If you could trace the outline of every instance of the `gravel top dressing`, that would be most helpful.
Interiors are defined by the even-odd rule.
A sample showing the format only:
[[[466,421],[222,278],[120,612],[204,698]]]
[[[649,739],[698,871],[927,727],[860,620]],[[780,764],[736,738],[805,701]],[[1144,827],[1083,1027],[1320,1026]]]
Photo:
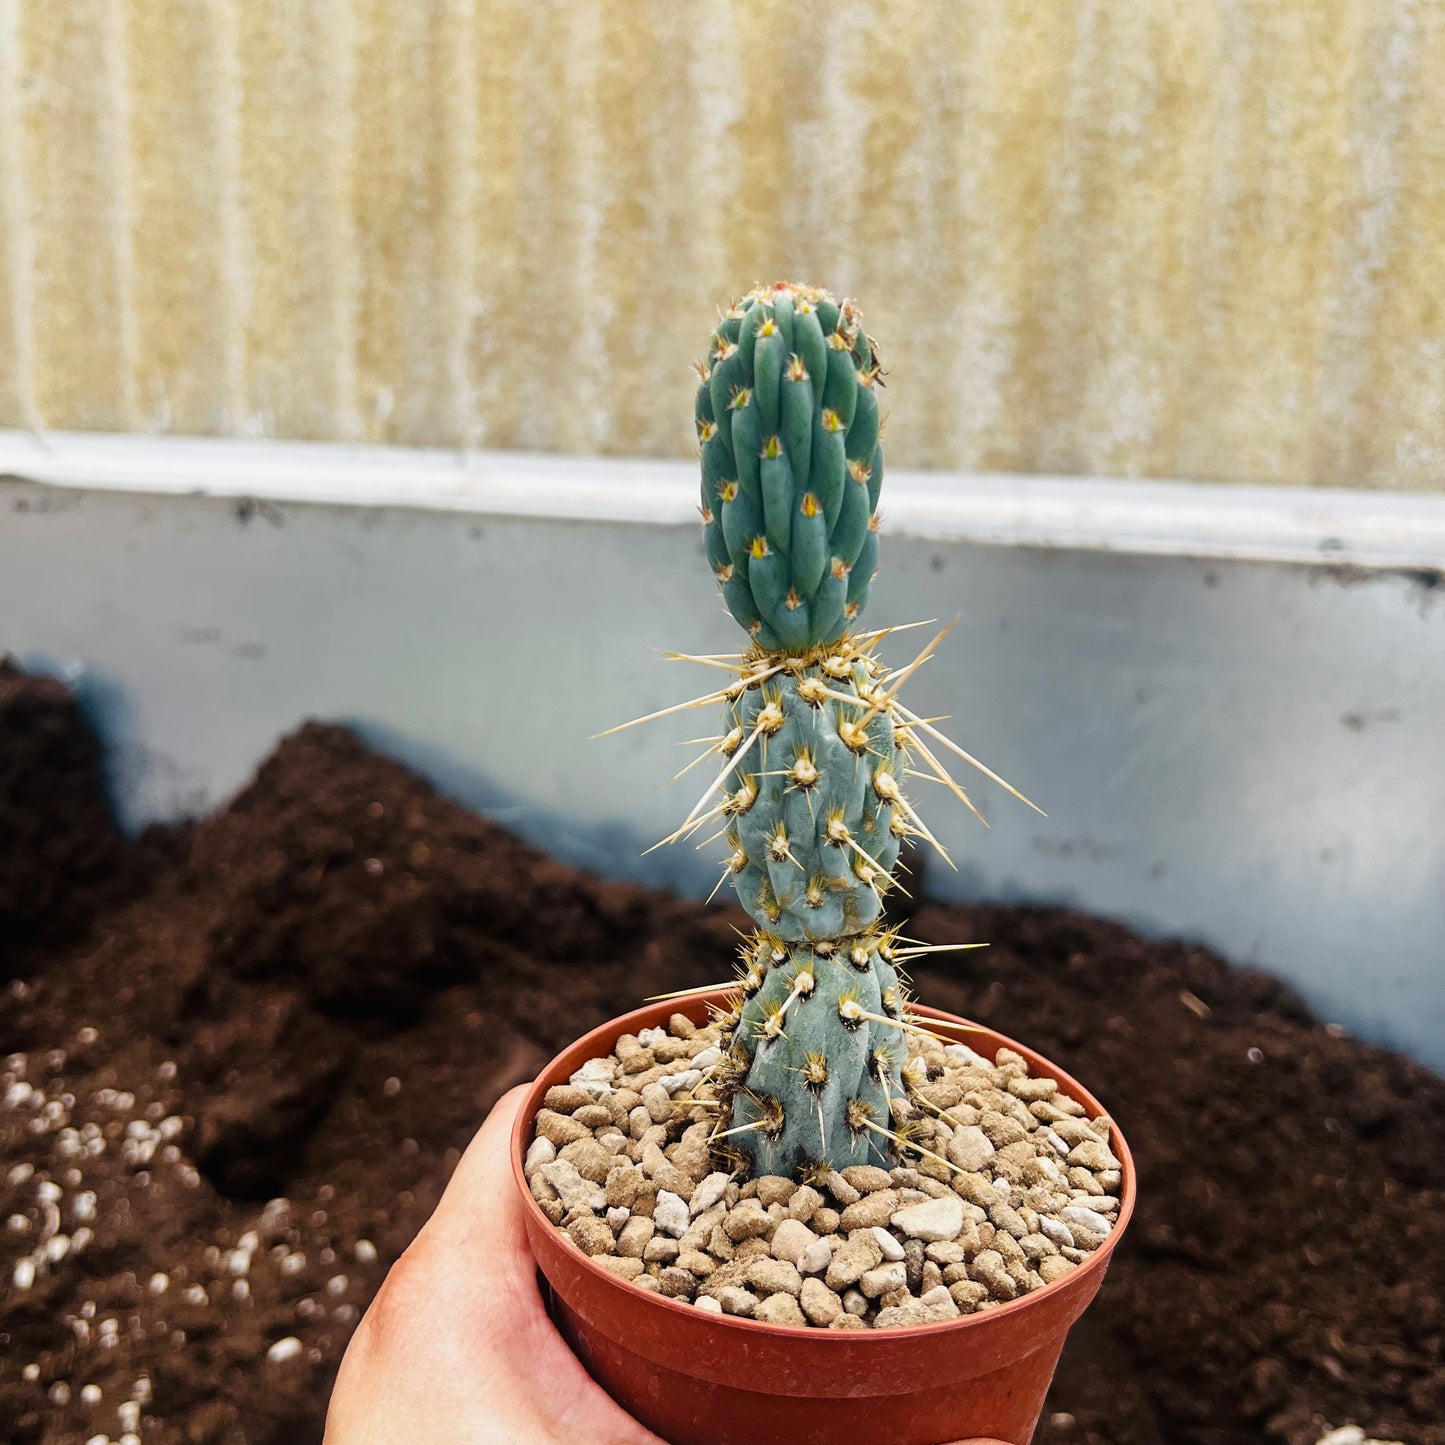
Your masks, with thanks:
[[[1022,1056],[1003,1048],[991,1062],[965,1045],[910,1041],[910,1051],[929,1071],[920,1095],[937,1114],[916,1119],[911,1139],[924,1153],[907,1167],[861,1165],[820,1172],[806,1185],[778,1176],[747,1178],[714,1169],[708,1138],[721,1128],[707,1075],[720,1057],[717,1026],[699,1029],[678,1013],[662,1028],[620,1037],[612,1055],[585,1063],[567,1084],[548,1090],[524,1167],[541,1210],[584,1254],[636,1285],[709,1311],[797,1327],[884,1329],[946,1321],[1002,1304],[1066,1275],[1109,1235],[1119,1210],[1120,1167],[1109,1149],[1110,1124],[1059,1093],[1053,1080],[1031,1078]]]
[[[204,823],[123,843],[106,828],[98,753],[65,689],[0,671],[0,1438],[15,1445],[309,1445],[320,1441],[327,1391],[356,1319],[429,1211],[488,1106],[585,1031],[655,995],[728,976],[742,914],[594,878],[554,862],[452,803],[342,729],[312,725],[285,741],[244,794]],[[1138,1208],[1098,1299],[1072,1332],[1035,1445],[1312,1445],[1332,1429],[1340,1445],[1371,1439],[1445,1445],[1445,1082],[1417,1065],[1323,1026],[1286,988],[1190,945],[1144,940],[1120,926],[1057,909],[923,907],[906,920],[911,936],[992,946],[913,973],[919,999],[1022,1039],[1080,1079],[1114,1114],[1138,1166]],[[959,1244],[968,1278],[969,1225],[998,1244],[1013,1231],[969,1212],[955,1240],[925,1240],[896,1223],[943,1182],[920,1170],[877,1189],[819,1187],[811,1216],[774,1221],[770,1205],[802,1217],[810,1200],[761,1179],[749,1209],[772,1265],[797,1267],[812,1241],[839,1237],[845,1210],[896,1189],[883,1231],[924,1245],[915,1291],[929,1263],[959,1305],[931,1244]],[[791,1292],[738,1282],[760,1304]],[[978,1143],[964,1124],[948,1145]]]

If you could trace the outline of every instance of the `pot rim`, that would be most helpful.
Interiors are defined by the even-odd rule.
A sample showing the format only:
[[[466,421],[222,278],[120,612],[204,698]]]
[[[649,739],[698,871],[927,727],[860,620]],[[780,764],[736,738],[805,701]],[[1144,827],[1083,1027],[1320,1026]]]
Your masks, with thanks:
[[[1120,1163],[1122,1178],[1118,1217],[1104,1244],[1058,1280],[990,1309],[949,1320],[879,1331],[838,1331],[809,1326],[776,1325],[733,1315],[706,1315],[708,1327],[744,1331],[744,1336],[767,1336],[829,1348],[857,1347],[863,1338],[875,1339],[879,1347],[905,1344],[1015,1318],[1048,1297],[1087,1288],[1086,1299],[1096,1292],[1116,1244],[1133,1215],[1136,1196],[1136,1173],[1132,1155],[1112,1114],[1075,1078],[1034,1050],[986,1026],[930,1006],[914,1003],[911,1010],[923,1016],[952,1021],[997,1039],[1029,1061],[1031,1076],[1051,1077],[1090,1111],[1089,1117],[1107,1116],[1110,1120],[1111,1150]],[[533,1124],[546,1090],[541,1081],[563,1055],[588,1046],[588,1058],[608,1056],[617,1039],[642,1016],[656,1014],[657,1002],[616,1016],[586,1033],[555,1055],[532,1082],[513,1126],[510,1139],[512,1175],[525,1210],[531,1215],[533,1224],[560,1236],[566,1235],[544,1215],[532,1194],[523,1170],[523,1159],[533,1137]],[[681,1319],[697,1322],[699,1314],[694,1305],[635,1288],[630,1282],[602,1267],[570,1243],[570,1258],[606,1286],[624,1288],[641,1303],[673,1312]],[[672,1012],[704,1014],[707,1005],[719,1002],[733,990],[720,988],[668,1001]]]

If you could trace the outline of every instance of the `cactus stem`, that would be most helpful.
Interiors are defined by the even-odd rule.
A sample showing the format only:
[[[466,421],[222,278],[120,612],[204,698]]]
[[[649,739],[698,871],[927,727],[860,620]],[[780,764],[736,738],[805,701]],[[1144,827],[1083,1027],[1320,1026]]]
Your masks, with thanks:
[[[841,842],[855,851],[865,862],[871,868],[876,869],[877,865],[876,859],[862,848],[847,832],[844,827]]]
[[[1001,786],[1008,792],[1040,815],[1046,817],[1045,812],[1009,783],[984,765],[924,719],[899,704],[899,709],[909,726],[922,728],[967,763]]]

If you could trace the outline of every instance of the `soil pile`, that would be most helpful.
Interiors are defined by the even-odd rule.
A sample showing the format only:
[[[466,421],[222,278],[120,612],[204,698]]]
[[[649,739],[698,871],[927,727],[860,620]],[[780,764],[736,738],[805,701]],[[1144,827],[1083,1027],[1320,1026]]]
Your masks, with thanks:
[[[55,944],[76,933],[99,907],[117,900],[137,878],[135,850],[127,850],[111,829],[104,797],[99,750],[68,689],[55,680],[27,677],[7,658],[0,654],[0,967],[22,947],[39,942]]]
[[[492,1100],[579,1033],[651,994],[727,977],[740,914],[597,879],[558,864],[449,802],[339,728],[309,725],[286,741],[234,804],[200,826],[127,847],[108,830],[93,746],[63,689],[0,675],[0,879],[0,946],[0,1040],[0,1254],[0,1438],[33,1445],[136,1433],[149,1445],[286,1445],[320,1439],[326,1392],[355,1320],[436,1199],[459,1152]],[[916,913],[910,931],[938,942],[988,938],[994,947],[916,979],[923,1000],[979,1018],[1053,1056],[1112,1107],[1140,1165],[1140,1210],[1097,1304],[1072,1337],[1039,1439],[1050,1445],[1224,1445],[1247,1441],[1310,1445],[1330,1426],[1357,1422],[1379,1437],[1444,1445],[1445,1081],[1322,1026],[1281,986],[1185,946],[1147,942],[1114,925],[1056,910],[928,908]]]

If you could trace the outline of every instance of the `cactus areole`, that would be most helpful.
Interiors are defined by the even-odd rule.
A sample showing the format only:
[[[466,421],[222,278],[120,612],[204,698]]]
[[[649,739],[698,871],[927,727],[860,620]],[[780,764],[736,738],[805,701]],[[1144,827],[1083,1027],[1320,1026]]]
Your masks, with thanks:
[[[938,847],[900,787],[905,771],[927,771],[973,808],[933,751],[947,749],[982,767],[899,701],[897,691],[943,636],[896,674],[873,655],[883,633],[854,632],[876,569],[878,500],[883,476],[877,351],[853,305],[812,286],[782,283],[753,291],[731,307],[712,336],[696,397],[705,549],[727,609],[752,642],[735,656],[687,659],[737,673],[726,686],[685,706],[722,705],[722,732],[706,744],[720,771],[669,843],[711,825],[730,850],[725,874],[758,929],[745,944],[732,1004],[723,1017],[723,1048],[706,1087],[721,1106],[711,1147],[739,1170],[798,1178],[862,1163],[893,1166],[916,1150],[909,1125],[919,1117],[913,1091],[928,1078],[921,1059],[910,1060],[908,1038],[928,1032],[911,1015],[902,961],[923,951],[880,923],[903,839],[915,835]]]

